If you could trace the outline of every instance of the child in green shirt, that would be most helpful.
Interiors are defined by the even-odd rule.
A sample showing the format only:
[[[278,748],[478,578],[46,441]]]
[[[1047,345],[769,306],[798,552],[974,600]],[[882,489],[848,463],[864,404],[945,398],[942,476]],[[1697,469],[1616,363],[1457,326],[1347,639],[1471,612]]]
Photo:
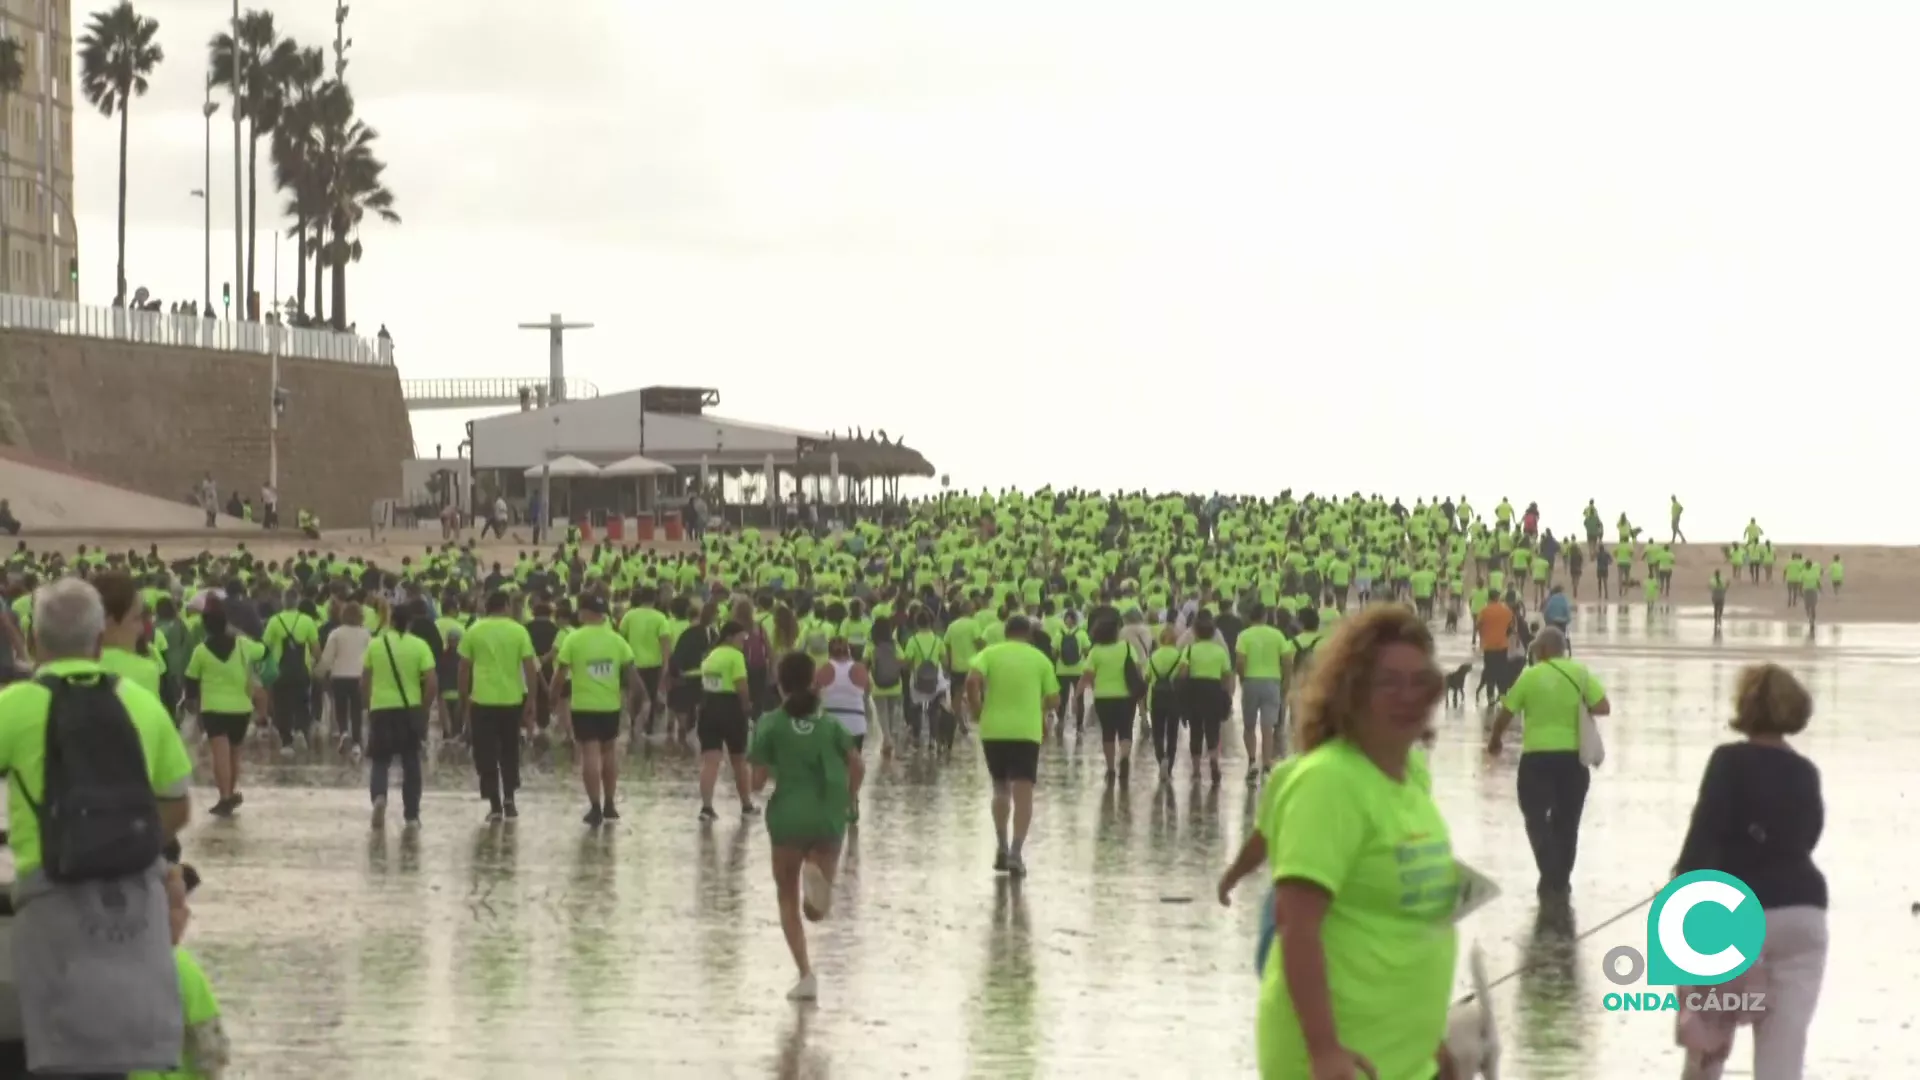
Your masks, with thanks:
[[[198,883],[198,876],[190,866],[175,865],[170,871],[167,884],[172,937],[184,1012],[185,1037],[182,1062],[179,1068],[164,1072],[134,1072],[128,1080],[220,1080],[229,1064],[229,1044],[223,1029],[219,1006],[206,976],[195,957],[181,945],[191,914],[187,898]]]

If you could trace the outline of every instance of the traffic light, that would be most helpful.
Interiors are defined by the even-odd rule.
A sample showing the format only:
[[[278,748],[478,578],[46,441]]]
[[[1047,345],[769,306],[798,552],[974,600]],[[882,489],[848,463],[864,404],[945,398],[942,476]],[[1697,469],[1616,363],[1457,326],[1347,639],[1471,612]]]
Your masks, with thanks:
[[[222,296],[223,306],[230,309],[231,303],[231,284],[223,282]]]
[[[77,256],[70,256],[68,263],[68,270],[70,282],[77,285],[79,277]]]

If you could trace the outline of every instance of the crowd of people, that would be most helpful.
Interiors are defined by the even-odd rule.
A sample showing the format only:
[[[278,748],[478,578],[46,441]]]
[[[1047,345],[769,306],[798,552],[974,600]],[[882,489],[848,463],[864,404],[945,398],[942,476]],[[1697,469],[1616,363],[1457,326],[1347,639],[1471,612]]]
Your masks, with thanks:
[[[39,678],[0,693],[0,767],[64,713],[62,686],[111,685],[147,760],[142,774],[170,835],[185,820],[185,723],[205,736],[220,817],[242,809],[243,743],[258,732],[284,754],[335,753],[367,762],[370,825],[386,828],[393,765],[401,769],[400,827],[421,828],[422,754],[433,739],[470,751],[488,825],[516,819],[522,752],[542,740],[571,743],[591,829],[619,821],[620,744],[695,750],[701,822],[716,820],[723,775],[743,817],[764,815],[797,1001],[819,994],[803,927],[830,914],[841,840],[857,822],[868,758],[948,757],[977,740],[991,778],[995,873],[1026,876],[1043,745],[1094,730],[1113,786],[1134,783],[1137,743],[1148,743],[1157,784],[1172,784],[1183,744],[1194,782],[1223,783],[1228,725],[1239,715],[1248,784],[1264,784],[1255,835],[1222,882],[1221,895],[1266,860],[1272,937],[1261,945],[1259,1044],[1263,1076],[1428,1078],[1454,1069],[1442,1041],[1454,971],[1458,872],[1420,747],[1453,680],[1434,665],[1436,625],[1477,639],[1491,708],[1487,753],[1501,755],[1514,717],[1523,718],[1517,792],[1545,905],[1567,900],[1591,770],[1585,732],[1610,712],[1602,679],[1570,655],[1571,607],[1590,565],[1601,600],[1642,581],[1649,605],[1671,590],[1674,552],[1620,518],[1610,545],[1589,503],[1583,543],[1562,540],[1504,499],[1484,518],[1464,500],[1291,496],[1260,500],[1045,491],[941,496],[888,523],[859,522],[843,533],[708,531],[694,551],[672,553],[583,542],[578,535],[496,562],[472,544],[443,541],[388,567],[318,549],[262,560],[244,547],[172,561],[149,552],[17,550],[9,560],[0,671],[32,656]],[[1803,728],[1812,707],[1790,673],[1767,666],[1745,676],[1734,722],[1752,748],[1716,754],[1682,861],[1740,873],[1792,930],[1805,1007],[1760,1020],[1777,1032],[1759,1051],[1779,1076],[1796,1075],[1824,951],[1824,890],[1810,857],[1818,835],[1818,774],[1781,739]],[[1789,789],[1803,818],[1756,847],[1738,840],[1740,824],[1786,812],[1767,800]],[[11,807],[18,856],[49,787],[15,779]],[[158,907],[186,901],[163,857],[140,880]],[[1772,552],[1754,525],[1729,564],[1756,575]],[[1807,559],[1789,579],[1808,608],[1823,586],[1821,563]],[[1704,1071],[1726,1058],[1716,1030],[1689,1047]],[[1778,788],[1732,782],[1755,773],[1785,778]]]

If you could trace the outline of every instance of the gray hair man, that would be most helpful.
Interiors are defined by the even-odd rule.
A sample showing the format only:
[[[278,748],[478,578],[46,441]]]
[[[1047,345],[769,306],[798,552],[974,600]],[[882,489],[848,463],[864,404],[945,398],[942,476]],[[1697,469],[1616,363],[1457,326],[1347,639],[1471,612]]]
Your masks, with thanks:
[[[14,862],[11,975],[30,1069],[37,1075],[111,1075],[178,1068],[184,1023],[171,939],[166,883],[168,867],[158,848],[187,822],[191,762],[166,707],[149,690],[105,671],[98,662],[106,621],[100,594],[86,581],[67,577],[35,592],[31,633],[36,677],[0,690],[0,772],[7,774],[11,846]],[[127,830],[103,814],[113,835],[68,840],[80,831],[70,824],[49,835],[45,826],[68,815],[97,789],[112,797],[114,808],[127,808]],[[59,766],[50,789],[48,765],[57,748]],[[155,802],[141,809],[141,792],[150,793]],[[98,785],[82,792],[79,777]],[[100,851],[123,856],[115,863]]]

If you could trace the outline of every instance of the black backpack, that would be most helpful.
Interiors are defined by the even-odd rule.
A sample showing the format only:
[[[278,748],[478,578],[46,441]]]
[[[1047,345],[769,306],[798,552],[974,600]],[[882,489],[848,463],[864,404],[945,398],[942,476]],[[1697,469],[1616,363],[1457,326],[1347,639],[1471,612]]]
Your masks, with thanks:
[[[117,879],[144,871],[162,856],[165,837],[142,743],[128,710],[117,694],[117,676],[104,674],[69,678],[46,674],[35,680],[50,693],[47,715],[42,798],[36,805],[17,772],[12,778],[39,822],[43,872],[56,883]]]
[[[1078,630],[1067,629],[1063,630],[1059,650],[1059,664],[1070,667],[1080,665],[1082,658],[1082,653]]]
[[[287,634],[282,642],[278,659],[278,674],[276,682],[305,685],[310,681],[306,647],[294,640],[292,624],[286,620],[286,613],[274,616]]]
[[[872,661],[869,667],[874,687],[890,690],[900,685],[902,674],[902,665],[897,643],[891,640],[883,640],[872,643]]]
[[[1136,703],[1145,698],[1149,691],[1149,686],[1137,660],[1133,649],[1130,645],[1126,645],[1123,671],[1129,697]]]

